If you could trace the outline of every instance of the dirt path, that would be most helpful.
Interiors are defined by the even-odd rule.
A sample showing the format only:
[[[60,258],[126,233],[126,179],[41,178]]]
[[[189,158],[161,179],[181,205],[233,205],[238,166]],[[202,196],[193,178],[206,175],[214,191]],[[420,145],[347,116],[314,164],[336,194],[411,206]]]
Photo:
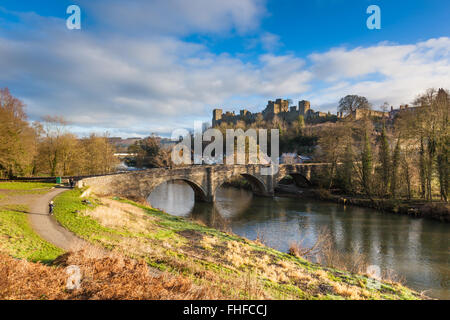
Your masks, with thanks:
[[[55,188],[49,192],[38,197],[32,200],[29,205],[30,211],[28,215],[32,228],[44,239],[58,247],[66,251],[75,250],[89,246],[87,243],[57,223],[55,219],[48,214],[48,203],[59,194],[69,189],[65,188]]]

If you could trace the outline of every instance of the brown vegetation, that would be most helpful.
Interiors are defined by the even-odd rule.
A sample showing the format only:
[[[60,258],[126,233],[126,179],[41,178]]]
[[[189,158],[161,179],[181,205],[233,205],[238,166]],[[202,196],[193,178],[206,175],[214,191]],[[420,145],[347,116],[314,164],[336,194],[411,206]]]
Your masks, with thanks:
[[[0,299],[6,300],[13,299],[51,300],[56,299],[126,299],[130,300],[189,299],[205,299],[220,298],[220,293],[210,288],[197,286],[189,279],[183,276],[174,276],[170,274],[161,272],[152,272],[151,268],[143,261],[137,261],[118,254],[107,256],[100,256],[96,253],[92,254],[85,251],[65,253],[55,260],[52,266],[15,259],[5,254],[0,254]],[[70,279],[66,268],[71,265],[79,266],[82,275],[80,289],[67,290],[67,284]]]
[[[162,148],[159,140],[156,136],[152,135],[136,142],[128,148],[128,152],[136,154],[134,162],[136,163],[129,163],[135,166],[141,168],[165,167],[169,167],[173,165],[171,158],[171,151],[168,147],[167,149]]]

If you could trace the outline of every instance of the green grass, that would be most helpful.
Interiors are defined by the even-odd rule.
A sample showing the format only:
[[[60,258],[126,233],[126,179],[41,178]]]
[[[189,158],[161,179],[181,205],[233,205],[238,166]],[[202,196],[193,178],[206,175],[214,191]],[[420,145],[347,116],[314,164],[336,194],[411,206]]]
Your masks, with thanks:
[[[20,195],[39,194],[44,194],[48,192],[56,184],[52,183],[32,182],[19,182],[13,181],[15,182],[0,182],[0,190],[6,193],[5,197],[12,196]]]
[[[187,276],[200,285],[213,286],[222,283],[224,291],[232,297],[247,298],[254,297],[244,290],[241,282],[250,274],[254,274],[266,293],[276,299],[339,299],[346,298],[332,291],[321,291],[316,284],[299,284],[295,278],[282,279],[275,277],[266,267],[275,266],[278,274],[294,270],[315,278],[324,273],[330,283],[355,286],[360,290],[364,289],[368,299],[416,299],[417,295],[409,289],[397,284],[390,285],[383,283],[380,290],[365,290],[367,277],[330,268],[325,268],[301,258],[295,257],[233,234],[223,232],[180,217],[176,217],[155,209],[128,200],[115,197],[113,200],[139,207],[143,210],[145,221],[138,220],[149,227],[146,232],[132,232],[120,223],[108,228],[86,214],[87,210],[92,210],[102,202],[94,196],[89,199],[92,205],[84,205],[80,197],[82,190],[75,189],[60,194],[55,200],[55,217],[65,227],[86,240],[120,252],[133,258],[142,258],[151,266],[164,271]],[[238,258],[243,257],[246,262],[235,264],[227,254],[235,252],[228,245],[239,250]],[[215,239],[213,245],[206,246],[202,241],[204,237]],[[286,263],[291,265],[289,270],[281,266]],[[261,260],[261,256],[266,256],[269,261]]]
[[[54,206],[55,204],[54,214],[55,218],[59,221],[62,226],[70,230],[80,236],[90,241],[101,242],[102,239],[114,240],[119,236],[140,236],[139,234],[135,234],[124,230],[119,231],[111,228],[105,227],[100,224],[95,220],[87,216],[80,214],[87,209],[93,209],[97,204],[95,199],[91,199],[92,205],[83,204],[80,197],[83,192],[79,189],[75,189],[61,194],[54,199]]]
[[[48,190],[56,185],[53,183],[32,182],[18,182],[14,181],[12,182],[0,182],[0,189],[3,190],[21,190],[26,191],[38,189],[44,189]]]
[[[23,258],[32,261],[48,262],[54,260],[57,256],[61,255],[63,251],[42,239],[34,232],[29,223],[26,215],[27,207],[18,205],[11,205],[0,208],[0,248],[7,253],[16,258]]]

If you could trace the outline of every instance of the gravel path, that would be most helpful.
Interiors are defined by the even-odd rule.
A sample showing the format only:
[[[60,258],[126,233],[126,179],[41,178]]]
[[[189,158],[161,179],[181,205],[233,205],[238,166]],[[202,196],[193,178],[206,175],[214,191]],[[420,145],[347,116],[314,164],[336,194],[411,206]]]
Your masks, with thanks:
[[[51,200],[59,194],[69,189],[65,188],[55,188],[46,194],[40,195],[37,199],[33,199],[29,206],[30,210],[28,214],[32,228],[44,239],[58,247],[66,251],[77,250],[88,246],[87,242],[79,238],[71,232],[61,226],[48,212],[48,205]]]

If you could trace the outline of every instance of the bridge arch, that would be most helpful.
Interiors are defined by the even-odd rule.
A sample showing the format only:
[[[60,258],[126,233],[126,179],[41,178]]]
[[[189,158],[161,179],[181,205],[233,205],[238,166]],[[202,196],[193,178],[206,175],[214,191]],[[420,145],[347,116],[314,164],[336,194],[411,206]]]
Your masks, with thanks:
[[[215,198],[216,193],[219,188],[226,182],[230,179],[234,177],[239,176],[243,177],[244,179],[248,181],[252,189],[253,194],[258,195],[267,195],[268,193],[267,187],[265,183],[258,177],[254,175],[247,173],[241,173],[233,175],[219,181],[213,191],[213,198]]]
[[[304,186],[308,186],[308,187],[312,186],[312,184],[310,180],[303,174],[298,172],[287,172],[283,174],[280,174],[276,180],[276,182],[275,186],[278,186],[281,180],[282,180],[288,176],[290,176],[293,178],[295,185],[300,187]]]
[[[194,192],[196,202],[197,201],[208,201],[208,197],[207,193],[203,187],[201,185],[194,181],[185,177],[169,177],[166,179],[158,181],[158,183],[154,184],[145,190],[146,195],[147,199],[148,197],[156,188],[164,183],[166,183],[174,181],[181,181],[187,184],[191,187]]]

